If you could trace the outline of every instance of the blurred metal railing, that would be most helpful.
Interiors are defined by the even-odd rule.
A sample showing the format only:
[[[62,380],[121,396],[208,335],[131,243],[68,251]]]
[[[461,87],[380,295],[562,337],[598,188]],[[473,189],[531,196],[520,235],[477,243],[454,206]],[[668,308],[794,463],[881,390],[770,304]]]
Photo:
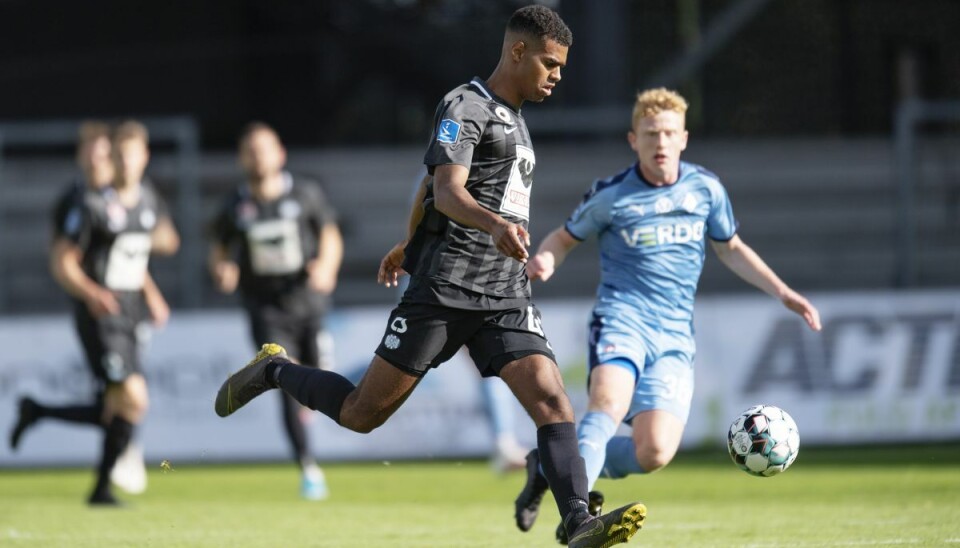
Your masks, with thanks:
[[[932,122],[946,124],[960,122],[960,101],[927,101],[916,99],[908,99],[899,105],[895,113],[894,126],[894,133],[896,160],[896,172],[898,187],[898,213],[897,217],[899,224],[898,236],[896,286],[901,287],[911,287],[917,284],[918,273],[917,242],[918,237],[917,214],[917,188],[922,175],[918,167],[917,151],[918,139],[918,128],[920,124]]]

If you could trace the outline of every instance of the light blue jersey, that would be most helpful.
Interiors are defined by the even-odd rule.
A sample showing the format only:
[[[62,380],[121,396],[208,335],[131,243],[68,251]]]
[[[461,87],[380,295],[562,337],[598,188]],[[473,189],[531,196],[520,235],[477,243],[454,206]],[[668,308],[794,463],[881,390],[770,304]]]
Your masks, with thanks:
[[[693,361],[695,350],[692,325],[694,296],[704,263],[706,238],[728,242],[736,233],[737,225],[728,196],[716,175],[697,165],[681,161],[678,181],[670,186],[653,186],[641,177],[638,163],[610,178],[596,181],[564,227],[578,241],[596,235],[600,245],[601,280],[591,322],[589,364],[591,368],[601,363],[626,363],[637,374],[637,388],[628,418],[647,409],[666,409],[686,421],[693,387]]]
[[[606,303],[627,304],[648,321],[662,319],[688,322],[692,320],[694,296],[705,258],[705,237],[726,242],[735,236],[737,225],[728,196],[716,175],[695,164],[681,162],[679,180],[672,185],[656,187],[643,180],[637,164],[615,176],[595,182],[565,225],[568,232],[579,241],[597,234],[601,252],[601,283],[598,289],[597,313],[606,314]]]

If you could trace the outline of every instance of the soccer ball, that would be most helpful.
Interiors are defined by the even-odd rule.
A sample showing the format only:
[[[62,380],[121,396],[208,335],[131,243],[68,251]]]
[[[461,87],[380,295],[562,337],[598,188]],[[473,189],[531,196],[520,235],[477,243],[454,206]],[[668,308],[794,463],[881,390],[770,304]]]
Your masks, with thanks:
[[[764,477],[777,475],[791,466],[799,452],[799,433],[796,423],[788,413],[773,405],[756,405],[746,410],[737,417],[730,426],[727,442],[729,454],[738,467],[749,474]]]

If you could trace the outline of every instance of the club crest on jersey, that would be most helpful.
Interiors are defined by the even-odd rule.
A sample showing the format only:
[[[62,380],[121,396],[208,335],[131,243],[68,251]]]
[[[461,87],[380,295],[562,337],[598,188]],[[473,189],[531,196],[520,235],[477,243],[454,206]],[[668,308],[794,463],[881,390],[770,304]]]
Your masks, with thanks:
[[[450,119],[443,119],[439,125],[437,133],[437,141],[442,143],[453,144],[457,142],[462,124]]]
[[[302,208],[296,201],[290,200],[285,200],[279,205],[278,212],[281,217],[288,219],[296,218],[300,215]]]
[[[505,123],[510,124],[513,122],[512,116],[510,114],[507,109],[502,106],[497,106],[494,111],[497,117]]]
[[[699,203],[695,196],[691,193],[687,193],[684,197],[681,203],[681,207],[689,213],[693,213],[696,209]]]
[[[256,206],[251,200],[243,200],[237,203],[235,212],[236,216],[237,226],[241,228],[245,227],[258,218],[258,211]]]
[[[155,225],[157,220],[156,215],[152,210],[148,209],[143,209],[140,214],[140,222],[143,229],[149,230],[153,229]]]
[[[657,214],[664,214],[673,211],[674,207],[674,203],[670,199],[666,197],[662,197],[656,201],[654,208]]]
[[[127,211],[121,204],[112,201],[107,203],[106,208],[107,224],[110,231],[114,232],[118,232],[124,229],[127,225]]]

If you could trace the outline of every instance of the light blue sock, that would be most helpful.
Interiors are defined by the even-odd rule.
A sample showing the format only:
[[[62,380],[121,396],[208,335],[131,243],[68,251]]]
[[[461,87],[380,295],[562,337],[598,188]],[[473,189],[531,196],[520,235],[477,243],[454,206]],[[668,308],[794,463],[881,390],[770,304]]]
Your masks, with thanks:
[[[586,413],[580,423],[578,430],[578,445],[580,454],[585,460],[588,484],[588,488],[592,489],[602,470],[606,457],[607,444],[617,431],[617,423],[606,413],[595,411]]]
[[[636,458],[636,450],[635,445],[631,437],[627,436],[616,436],[609,440],[606,449],[606,460],[603,466],[602,477],[616,479],[622,478],[632,474],[642,474],[646,473],[640,466]]]

